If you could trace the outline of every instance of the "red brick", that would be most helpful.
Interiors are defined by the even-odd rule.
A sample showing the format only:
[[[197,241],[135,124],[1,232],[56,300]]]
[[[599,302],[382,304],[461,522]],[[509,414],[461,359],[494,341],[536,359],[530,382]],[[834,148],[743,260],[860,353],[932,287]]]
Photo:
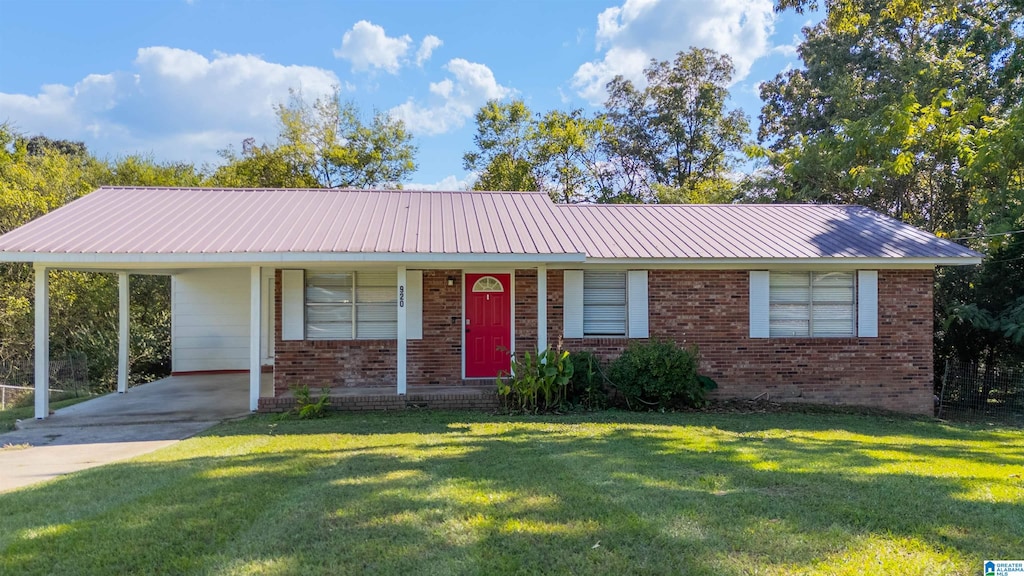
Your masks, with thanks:
[[[763,395],[780,400],[871,406],[908,412],[932,413],[932,298],[933,274],[931,270],[879,270],[879,336],[875,338],[814,338],[750,339],[749,335],[748,271],[739,270],[651,270],[649,274],[650,326],[651,336],[700,347],[702,371],[718,381],[717,397],[752,397]],[[280,273],[277,277],[275,388],[279,394],[295,383],[312,388],[379,385],[395,386],[397,345],[394,341],[281,341],[280,336]],[[408,380],[410,396],[418,385],[462,385],[462,272],[458,270],[432,270],[423,272],[423,340],[408,341]],[[515,346],[517,351],[536,349],[536,269],[524,269],[515,271]],[[555,346],[562,333],[563,273],[554,269],[548,272],[548,342]],[[608,360],[618,355],[630,343],[626,338],[564,339],[563,346],[569,350],[592,350]],[[385,396],[384,406],[397,406]],[[451,405],[469,405],[464,398]],[[454,401],[433,399],[430,404]]]

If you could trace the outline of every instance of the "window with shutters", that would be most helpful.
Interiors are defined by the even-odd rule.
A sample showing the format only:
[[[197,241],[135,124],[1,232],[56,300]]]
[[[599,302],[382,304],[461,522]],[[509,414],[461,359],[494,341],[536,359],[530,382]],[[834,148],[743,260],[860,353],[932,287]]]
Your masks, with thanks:
[[[326,273],[308,272],[305,279],[306,337],[311,340],[386,339],[397,339],[397,274],[393,272],[332,272]]]
[[[627,273],[623,271],[583,271],[583,336],[625,337],[627,329]]]
[[[855,273],[851,272],[771,272],[769,276],[769,337],[850,337],[856,335]]]

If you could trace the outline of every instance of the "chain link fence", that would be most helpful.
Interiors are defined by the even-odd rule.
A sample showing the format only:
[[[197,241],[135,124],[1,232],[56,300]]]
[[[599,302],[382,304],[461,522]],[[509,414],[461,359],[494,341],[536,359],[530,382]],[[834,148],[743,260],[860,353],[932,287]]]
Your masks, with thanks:
[[[979,362],[962,362],[956,359],[949,359],[946,364],[943,376],[937,417],[946,420],[1007,424],[1017,426],[1024,426],[1024,366],[995,364],[989,365]]]
[[[79,352],[72,352],[61,358],[50,361],[50,392],[61,397],[77,396],[89,393],[88,370],[88,360],[86,354]],[[34,390],[34,363],[29,360],[21,361],[0,361],[0,411],[13,406],[21,406],[31,401]]]

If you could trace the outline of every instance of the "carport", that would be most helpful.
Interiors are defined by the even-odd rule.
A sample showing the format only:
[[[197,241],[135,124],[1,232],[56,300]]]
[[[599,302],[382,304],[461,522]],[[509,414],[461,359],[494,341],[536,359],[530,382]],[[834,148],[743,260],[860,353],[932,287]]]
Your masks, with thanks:
[[[218,358],[217,353],[225,349],[215,344],[229,339],[222,334],[192,337],[197,342],[192,349],[206,356],[182,370],[174,369],[174,376],[234,374],[236,379],[244,374],[248,384],[248,403],[241,399],[237,408],[256,411],[261,393],[261,382],[269,380],[261,376],[264,364],[272,364],[273,320],[271,297],[273,270],[258,266],[190,269],[182,267],[194,263],[194,256],[151,258],[149,262],[136,262],[132,268],[111,269],[109,265],[124,265],[128,259],[147,260],[136,255],[111,254],[100,256],[84,253],[67,253],[47,256],[53,261],[33,261],[35,276],[35,371],[35,419],[43,419],[49,415],[49,271],[60,269],[93,272],[116,272],[119,280],[119,296],[118,315],[119,322],[117,392],[122,396],[128,391],[130,318],[129,311],[130,278],[132,274],[166,274],[172,276],[172,292],[179,276],[204,278],[199,290],[193,290],[193,300],[180,304],[172,298],[172,307],[186,307],[180,316],[198,318],[201,324],[214,328],[226,325],[235,329],[234,354],[228,358]],[[209,289],[223,283],[226,276],[238,283],[239,277],[248,284],[242,294]],[[218,308],[234,309],[233,315],[221,325],[217,325]],[[272,397],[274,388],[269,382],[263,393]],[[25,254],[24,258],[40,258],[39,254]],[[3,259],[18,261],[8,253]],[[172,309],[172,331],[176,319]],[[220,394],[218,390],[207,390],[212,394]]]
[[[119,290],[118,315],[119,321],[117,391],[122,396],[129,390],[130,281],[137,275],[170,275],[172,292],[172,375],[234,374],[247,380],[247,398],[241,398],[238,409],[258,410],[263,371],[273,366],[274,318],[273,302],[274,272],[286,255],[245,248],[264,236],[267,217],[283,208],[249,205],[238,214],[238,207],[257,196],[241,190],[214,194],[200,190],[166,189],[103,188],[0,236],[0,261],[30,263],[34,266],[35,419],[49,417],[50,271],[59,270],[117,274]],[[290,221],[278,228],[282,235],[294,229]],[[108,400],[110,410],[119,405]],[[271,385],[265,395],[273,396]],[[236,225],[226,232],[231,221]]]

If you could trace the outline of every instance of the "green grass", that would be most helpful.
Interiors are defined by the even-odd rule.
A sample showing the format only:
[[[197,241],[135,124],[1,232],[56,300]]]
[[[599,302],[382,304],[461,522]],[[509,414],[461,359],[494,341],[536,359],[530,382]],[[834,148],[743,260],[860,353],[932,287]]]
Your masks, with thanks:
[[[35,414],[33,406],[29,400],[29,404],[9,408],[5,410],[0,410],[0,433],[10,431],[15,429],[15,422],[19,419],[33,419]],[[85,395],[77,397],[69,398],[50,402],[50,409],[55,410],[81,402],[96,397],[89,395]]]
[[[81,472],[55,481],[0,496],[0,574],[521,574],[978,574],[984,558],[1019,558],[1024,548],[1024,431],[954,427],[926,421],[848,414],[603,414],[542,418],[415,412],[347,415],[316,421],[281,421],[265,415],[218,426],[203,435],[135,460]]]

